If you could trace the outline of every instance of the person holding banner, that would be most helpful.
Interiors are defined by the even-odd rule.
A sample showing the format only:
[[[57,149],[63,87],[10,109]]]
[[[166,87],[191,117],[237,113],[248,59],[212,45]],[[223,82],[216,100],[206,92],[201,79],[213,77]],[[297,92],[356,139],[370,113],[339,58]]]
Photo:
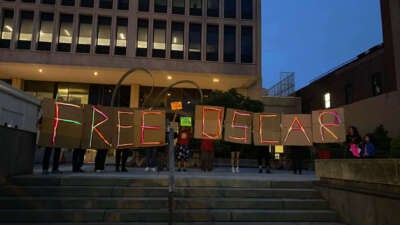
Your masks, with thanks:
[[[108,150],[109,149],[98,149],[95,158],[95,172],[104,172],[105,168],[105,163]]]
[[[361,137],[356,127],[352,126],[351,125],[348,129],[348,131],[346,137],[346,141],[347,149],[351,152],[354,157],[359,158],[362,156],[360,154],[361,152],[360,146],[361,142]]]
[[[126,163],[130,153],[128,149],[117,149],[116,152],[115,161],[116,159],[116,172],[128,172],[128,170],[126,168]],[[121,164],[121,168],[120,170],[120,166]],[[122,158],[122,163],[121,161]]]
[[[86,154],[86,149],[76,148],[73,151],[72,161],[73,169],[72,169],[74,173],[81,172],[85,172],[80,168],[83,166],[84,158],[85,152]]]
[[[267,173],[271,173],[270,170],[270,163],[271,155],[267,147],[265,146],[257,146],[257,158],[258,166],[259,170],[258,173],[263,173],[263,159],[265,162],[265,172]]]
[[[200,151],[201,149],[201,170],[204,172],[211,172],[213,169],[214,149],[215,151],[214,142],[215,141],[208,139],[202,139],[201,142]]]
[[[186,162],[188,162],[190,158],[190,153],[189,146],[191,134],[190,130],[184,127],[181,127],[178,137],[176,148],[176,156],[178,167],[178,172],[182,171],[186,173]]]
[[[240,172],[239,167],[240,157],[240,153],[243,146],[244,145],[239,144],[231,143],[231,159],[232,173],[238,173]]]

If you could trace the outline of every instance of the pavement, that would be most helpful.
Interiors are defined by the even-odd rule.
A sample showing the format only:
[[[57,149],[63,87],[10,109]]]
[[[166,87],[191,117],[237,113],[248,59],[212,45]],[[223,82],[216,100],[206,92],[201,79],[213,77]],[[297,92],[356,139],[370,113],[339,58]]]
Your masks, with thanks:
[[[304,170],[302,175],[295,174],[291,171],[285,170],[272,170],[270,174],[264,173],[258,173],[258,168],[240,168],[240,173],[232,173],[230,167],[219,167],[210,172],[202,172],[197,168],[189,168],[187,172],[175,172],[175,178],[203,178],[226,179],[260,180],[273,181],[317,181],[319,180],[314,171]],[[90,164],[86,164],[81,168],[86,172],[80,173],[72,173],[72,166],[68,164],[60,165],[60,169],[64,174],[54,174],[42,175],[41,164],[36,164],[34,168],[34,174],[28,176],[43,176],[82,177],[103,177],[140,178],[160,178],[164,179],[169,177],[169,171],[151,172],[145,172],[144,168],[132,167],[128,167],[128,172],[116,172],[113,165],[106,166],[105,171],[97,174],[94,170],[94,165]]]

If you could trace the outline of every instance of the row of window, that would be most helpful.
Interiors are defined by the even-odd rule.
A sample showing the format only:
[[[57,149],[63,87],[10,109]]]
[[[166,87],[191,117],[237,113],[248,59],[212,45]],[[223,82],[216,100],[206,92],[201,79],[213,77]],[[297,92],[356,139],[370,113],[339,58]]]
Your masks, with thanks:
[[[237,18],[237,0],[224,0],[224,5],[220,6],[221,1],[217,0],[204,0],[206,4],[206,10],[207,16],[212,17],[220,17],[220,7],[223,7],[224,18]],[[240,17],[242,19],[253,19],[253,0],[240,0],[240,4],[241,8]],[[203,16],[203,0],[189,0],[189,14],[196,16]],[[172,4],[171,8],[173,14],[185,14],[185,0],[172,0]],[[154,0],[154,12],[159,13],[167,13],[168,9],[168,0]],[[138,0],[138,11],[148,12],[150,9],[150,0]],[[98,7],[106,9],[113,9],[113,0],[99,0]],[[124,10],[129,10],[129,0],[118,0],[116,5],[117,9]],[[79,2],[79,6],[84,7],[94,7],[94,0],[80,0]],[[78,1],[72,0],[61,0],[60,4],[67,6],[75,6]],[[45,4],[55,4],[57,0],[41,0],[40,3]],[[23,2],[27,2],[34,3],[36,0],[20,0]],[[10,1],[16,1],[14,0],[7,0]]]
[[[74,16],[71,14],[60,14],[59,23],[55,28],[54,13],[41,12],[40,17],[39,30],[38,34],[34,34],[34,28],[35,26],[33,22],[34,12],[30,11],[21,11],[20,15],[16,45],[16,49],[31,49],[33,35],[38,35],[36,49],[51,51],[52,43],[56,43],[56,51],[61,51],[68,52],[72,51],[73,37],[77,36],[76,45],[76,52],[85,53],[89,53],[93,44],[95,45],[95,53],[100,54],[110,54],[111,40],[115,40],[114,47],[114,54],[119,55],[126,55],[127,40],[133,39],[128,37],[128,18],[116,17],[116,28],[113,34],[111,30],[112,18],[104,16],[97,16],[97,33],[95,37],[95,43],[92,44],[93,22],[93,17],[89,15],[79,15],[78,20],[78,33],[74,35]],[[206,24],[206,44],[202,42],[202,24],[190,23],[186,32],[184,22],[171,22],[170,44],[170,58],[175,59],[183,59],[185,46],[187,45],[187,54],[189,60],[201,60],[203,44],[205,44],[205,60],[210,61],[219,61],[219,49],[220,39],[223,40],[223,62],[236,62],[237,54],[236,44],[237,40],[237,27],[233,25],[227,25],[221,26],[223,37],[219,37],[219,33],[220,25]],[[148,57],[148,48],[151,48],[151,57],[166,58],[167,33],[166,30],[167,22],[162,20],[154,20],[152,29],[153,33],[153,37],[152,46],[149,47],[149,19],[138,19],[136,32],[137,30],[136,56]],[[242,63],[253,63],[253,27],[249,26],[241,26],[240,33],[240,58]],[[11,10],[3,10],[3,15],[1,27],[0,48],[9,48],[13,37],[14,27],[14,12]],[[188,43],[186,44],[184,40],[185,33],[188,33]],[[58,36],[53,37],[54,31]]]

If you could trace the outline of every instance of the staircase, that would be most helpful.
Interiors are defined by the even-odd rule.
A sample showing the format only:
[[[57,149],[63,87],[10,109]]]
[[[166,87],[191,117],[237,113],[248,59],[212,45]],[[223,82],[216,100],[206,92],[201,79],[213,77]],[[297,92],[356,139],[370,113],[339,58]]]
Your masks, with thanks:
[[[86,176],[77,177],[59,176],[29,176],[10,179],[8,184],[0,187],[0,224],[111,224],[146,224],[150,225],[167,224],[168,218],[168,197],[167,178],[141,178]],[[177,178],[176,185],[174,219],[178,224],[217,224],[251,224],[255,221],[257,225],[280,225],[301,224],[330,225],[338,225],[336,213],[328,208],[328,204],[313,187],[311,181],[294,182],[245,180],[221,177],[219,178],[198,177],[194,178]]]

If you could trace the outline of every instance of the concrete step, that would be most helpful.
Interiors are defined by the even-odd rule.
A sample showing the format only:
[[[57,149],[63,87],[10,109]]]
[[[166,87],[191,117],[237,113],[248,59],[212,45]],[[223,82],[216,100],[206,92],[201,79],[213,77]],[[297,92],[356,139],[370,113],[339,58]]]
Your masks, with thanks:
[[[70,177],[61,175],[59,176],[31,176],[23,177],[25,176],[11,178],[8,183],[23,186],[58,186],[62,185],[71,186],[98,186],[137,187],[168,187],[168,181],[167,176],[163,176],[156,179],[151,178],[107,177],[76,177],[72,176]],[[231,177],[204,177],[197,178],[177,178],[175,183],[177,187],[229,187],[252,188],[311,188],[314,183],[311,181],[274,181],[250,179],[235,179]]]
[[[128,197],[120,198],[93,198],[81,197],[77,198],[57,197],[0,197],[0,209],[159,209],[168,207],[168,198],[132,198]],[[284,209],[291,210],[296,209],[309,210],[313,209],[316,210],[329,208],[327,202],[321,199],[270,199],[226,198],[176,198],[174,204],[177,209],[266,209],[273,210]]]
[[[157,210],[78,210],[46,210],[40,209],[38,210],[0,210],[0,222],[103,222],[164,222],[168,221],[168,211],[163,209]],[[222,222],[260,222],[264,221],[277,222],[320,222],[332,222],[337,221],[336,212],[329,210],[246,210],[242,209],[236,210],[227,210],[220,209],[216,210],[176,210],[174,216],[175,221],[182,222],[205,222],[209,221]]]
[[[174,225],[344,225],[346,224],[335,222],[192,222],[188,223],[174,223]],[[55,222],[57,223],[12,223],[12,225],[100,225],[98,224],[105,225],[166,225],[166,223],[154,223],[140,222],[118,223],[107,222],[87,223],[59,223]],[[10,223],[0,223],[0,225],[10,225]]]
[[[165,187],[123,187],[103,186],[99,187],[87,186],[18,186],[10,185],[0,188],[0,196],[27,196],[38,197],[42,196],[65,197],[168,197],[168,189]],[[175,197],[212,197],[243,198],[297,198],[301,199],[308,198],[320,198],[320,194],[315,189],[309,188],[230,188],[210,187],[182,188],[176,188]]]

